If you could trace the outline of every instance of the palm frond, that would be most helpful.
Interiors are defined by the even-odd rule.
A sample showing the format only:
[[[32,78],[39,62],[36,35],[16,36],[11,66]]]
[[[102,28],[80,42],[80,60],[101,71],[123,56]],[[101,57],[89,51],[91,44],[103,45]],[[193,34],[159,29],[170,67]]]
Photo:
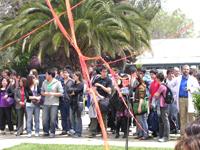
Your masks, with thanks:
[[[64,45],[64,50],[65,54],[67,57],[68,59],[70,56],[70,54],[69,43],[65,41],[63,41]]]
[[[49,32],[48,30],[42,30],[42,31],[35,35],[31,38],[31,41],[29,45],[29,51],[31,51],[37,44],[39,47],[39,44],[43,39],[48,38],[49,38],[50,33]]]
[[[62,39],[65,37],[63,37],[61,32],[57,32],[56,35],[55,33],[52,39],[52,41],[54,48],[55,52],[61,45]]]

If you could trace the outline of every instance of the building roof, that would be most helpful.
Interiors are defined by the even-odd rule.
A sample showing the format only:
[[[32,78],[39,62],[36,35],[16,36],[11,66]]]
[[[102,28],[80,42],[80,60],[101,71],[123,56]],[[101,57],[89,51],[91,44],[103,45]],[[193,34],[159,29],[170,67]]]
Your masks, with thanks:
[[[200,38],[196,38],[198,39],[166,39],[152,40],[151,43],[152,52],[148,51],[137,57],[137,59],[136,63],[145,64],[175,64],[200,63]]]

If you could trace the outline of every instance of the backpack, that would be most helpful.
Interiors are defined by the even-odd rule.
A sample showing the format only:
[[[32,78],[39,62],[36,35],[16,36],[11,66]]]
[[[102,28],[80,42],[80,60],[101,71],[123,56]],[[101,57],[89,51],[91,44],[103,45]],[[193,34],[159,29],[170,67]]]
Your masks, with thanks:
[[[159,120],[158,115],[156,111],[151,111],[149,115],[148,116],[147,122],[148,126],[148,130],[152,131],[153,132],[158,132],[159,128]]]
[[[173,94],[171,90],[166,84],[161,84],[163,85],[167,88],[166,95],[166,96],[165,98],[162,92],[161,96],[162,95],[164,99],[166,104],[171,104],[175,101],[174,100]]]

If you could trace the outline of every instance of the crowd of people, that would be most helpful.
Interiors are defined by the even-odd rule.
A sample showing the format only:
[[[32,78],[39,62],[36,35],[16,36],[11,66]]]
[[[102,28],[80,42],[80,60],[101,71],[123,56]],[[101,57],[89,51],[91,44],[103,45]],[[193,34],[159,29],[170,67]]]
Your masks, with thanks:
[[[37,70],[32,69],[27,77],[20,77],[15,71],[4,70],[1,72],[0,93],[0,134],[4,135],[8,134],[5,128],[7,123],[10,134],[14,134],[14,125],[16,125],[16,136],[23,135],[26,128],[27,137],[31,137],[34,128],[36,138],[40,133],[40,112],[42,112],[42,118],[43,136],[55,137],[56,129],[58,125],[58,114],[60,111],[61,117],[62,135],[67,135],[75,137],[82,137],[82,113],[84,107],[88,107],[88,113],[90,118],[89,131],[88,137],[94,137],[101,131],[95,101],[97,100],[105,127],[110,129],[117,139],[120,137],[120,133],[123,132],[123,139],[130,135],[129,131],[131,126],[135,125],[136,129],[135,138],[142,140],[148,140],[151,136],[158,137],[158,142],[167,142],[170,138],[170,133],[179,133],[183,136],[187,136],[187,141],[190,133],[187,130],[188,125],[195,120],[195,110],[191,94],[199,91],[199,79],[198,74],[187,65],[185,65],[180,69],[176,67],[168,69],[166,74],[155,69],[150,70],[149,72],[143,69],[137,69],[132,66],[128,70],[124,72],[114,69],[114,75],[111,76],[105,66],[95,67],[89,67],[91,80],[90,84],[82,78],[82,74],[78,71],[74,72],[69,68],[65,68],[61,70],[51,69],[46,71],[44,79],[38,75]],[[171,101],[169,102],[169,94],[171,94]]]

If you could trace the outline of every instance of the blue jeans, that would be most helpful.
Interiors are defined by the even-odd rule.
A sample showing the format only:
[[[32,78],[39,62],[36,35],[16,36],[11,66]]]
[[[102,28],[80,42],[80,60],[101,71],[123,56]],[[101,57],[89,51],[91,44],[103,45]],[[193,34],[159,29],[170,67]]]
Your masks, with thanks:
[[[58,108],[58,106],[50,105],[44,105],[43,108],[43,114],[42,118],[43,122],[43,130],[45,134],[49,134],[49,130],[51,134],[55,134],[55,130],[57,122]]]
[[[71,116],[71,122],[72,128],[75,132],[75,134],[78,134],[76,135],[81,136],[82,132],[82,121],[81,114],[83,110],[83,103],[79,102],[78,105],[78,109],[76,110],[72,110],[71,108],[71,110],[70,114],[71,112],[70,118]]]
[[[40,117],[39,119],[40,115],[40,106],[38,105],[34,105],[36,106],[26,106],[27,118],[27,132],[29,135],[32,131],[32,123],[33,117],[32,117],[34,113],[35,130],[35,133],[39,133],[40,121]]]
[[[60,108],[62,123],[61,121],[62,125],[62,130],[65,131],[69,131],[71,129],[70,116],[70,106],[69,101],[63,99],[61,100],[60,101]]]
[[[141,137],[148,137],[148,130],[147,117],[147,113],[144,114],[138,115],[137,114],[138,121],[143,129],[140,129],[139,127],[138,132],[138,136]]]

